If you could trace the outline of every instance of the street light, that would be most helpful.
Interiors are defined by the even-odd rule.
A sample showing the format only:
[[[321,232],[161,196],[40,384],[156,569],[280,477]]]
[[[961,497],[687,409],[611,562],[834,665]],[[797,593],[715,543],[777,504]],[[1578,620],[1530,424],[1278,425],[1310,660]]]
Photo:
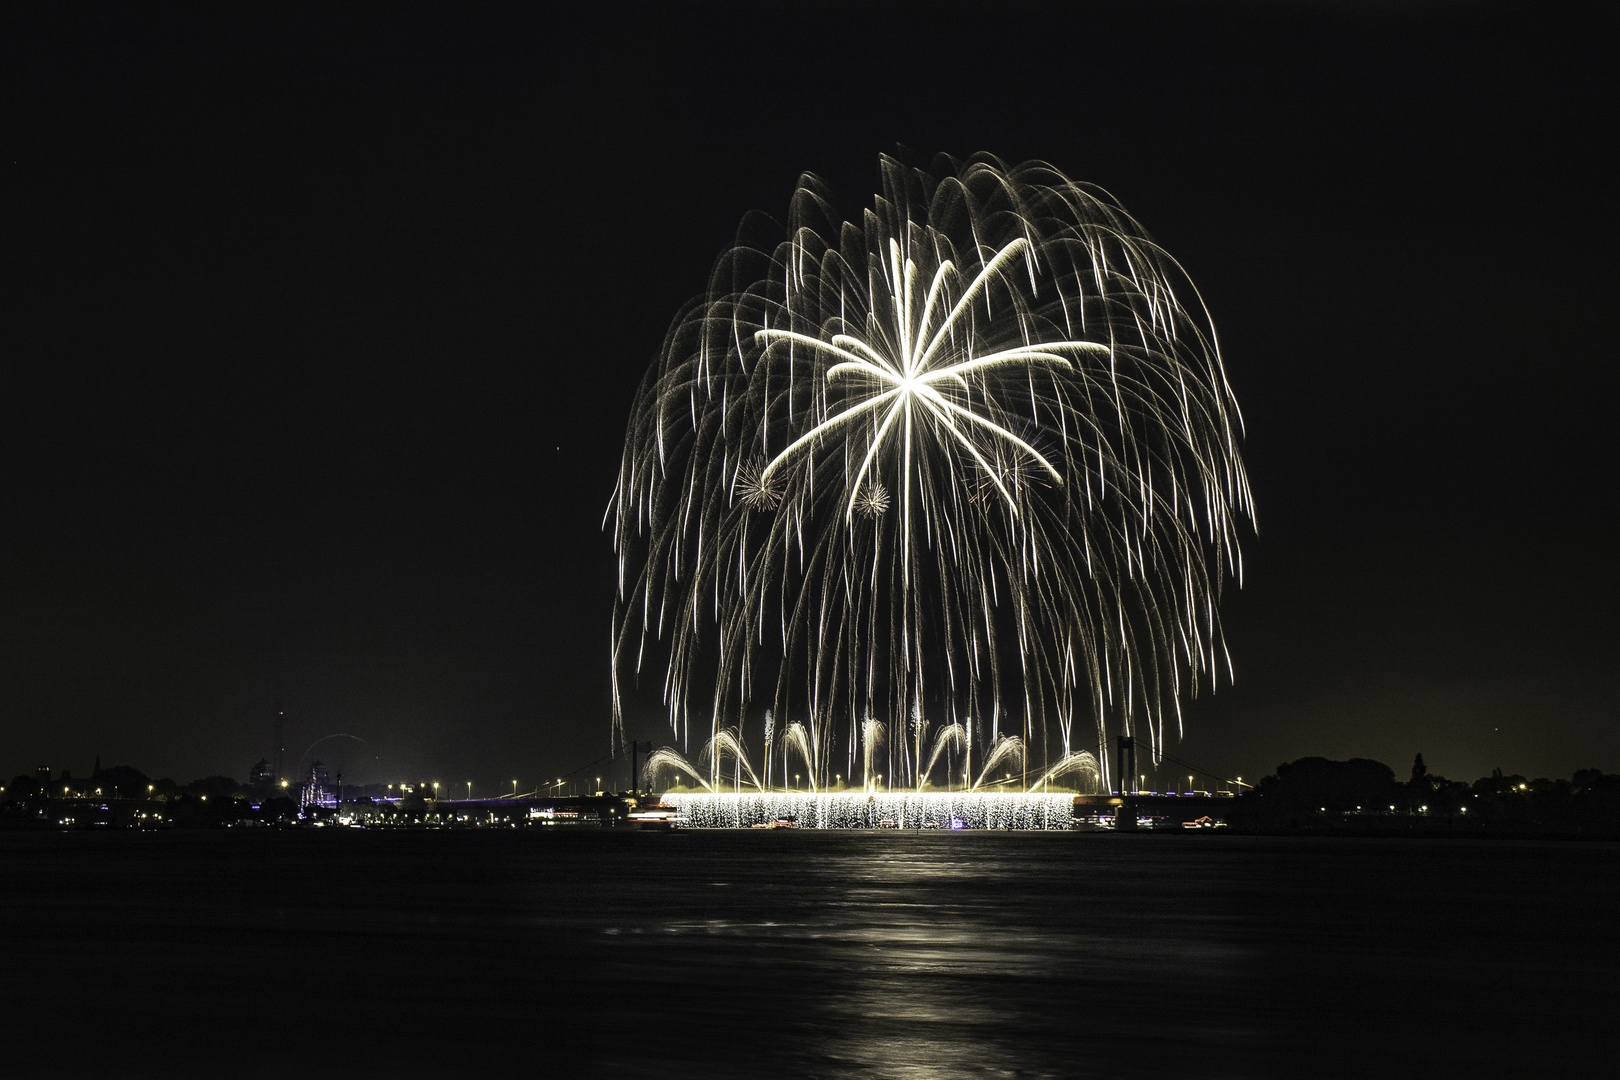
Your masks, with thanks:
[[[467,797],[470,802],[471,799],[472,783],[470,780],[466,782],[467,790]]]
[[[513,794],[514,799],[517,793],[517,788],[518,784],[516,779],[512,779]]]
[[[432,787],[434,791],[434,798],[436,802],[438,799],[438,792],[440,785],[438,781],[432,782]]]

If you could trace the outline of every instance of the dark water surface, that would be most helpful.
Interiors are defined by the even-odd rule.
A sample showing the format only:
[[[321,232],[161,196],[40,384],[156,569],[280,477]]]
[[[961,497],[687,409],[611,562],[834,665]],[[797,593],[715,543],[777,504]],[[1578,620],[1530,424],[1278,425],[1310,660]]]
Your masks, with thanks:
[[[1337,840],[1051,833],[743,832],[319,832],[0,834],[4,985],[0,1072],[57,1076],[334,1075],[729,1077],[954,1077],[1415,1075],[1614,1075],[1620,1065],[1615,982],[1620,969],[1620,844]]]

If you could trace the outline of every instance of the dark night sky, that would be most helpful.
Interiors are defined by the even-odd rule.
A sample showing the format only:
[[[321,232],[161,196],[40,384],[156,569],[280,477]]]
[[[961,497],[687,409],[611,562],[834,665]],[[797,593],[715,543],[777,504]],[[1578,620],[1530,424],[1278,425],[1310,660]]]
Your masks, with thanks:
[[[0,779],[45,763],[87,772],[94,756],[176,778],[245,771],[272,748],[272,712],[286,709],[289,757],[334,731],[366,739],[327,747],[354,779],[534,780],[595,759],[607,748],[611,544],[600,530],[632,393],[679,305],[696,293],[745,211],[783,212],[799,171],[822,174],[846,215],[869,203],[884,150],[1039,158],[1111,190],[1186,267],[1211,306],[1244,415],[1260,524],[1225,610],[1238,683],[1192,704],[1178,757],[1249,777],[1303,754],[1380,757],[1403,774],[1415,751],[1449,777],[1620,768],[1614,539],[1616,398],[1612,169],[1599,162],[1614,133],[1613,22],[1588,8],[1430,3],[909,5],[620,8],[588,19],[359,5],[10,5],[1,23],[7,279],[0,366]]]

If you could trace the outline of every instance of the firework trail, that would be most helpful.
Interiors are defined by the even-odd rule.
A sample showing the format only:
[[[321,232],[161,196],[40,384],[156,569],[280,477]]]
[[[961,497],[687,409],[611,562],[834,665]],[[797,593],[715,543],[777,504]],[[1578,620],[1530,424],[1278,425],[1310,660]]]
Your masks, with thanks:
[[[685,741],[775,718],[768,743],[787,732],[816,784],[874,746],[863,721],[888,726],[886,773],[897,783],[927,780],[929,728],[957,724],[985,749],[1011,733],[1040,761],[1061,761],[1082,738],[1103,754],[1110,728],[1162,744],[1167,713],[1180,725],[1180,700],[1227,665],[1217,607],[1225,574],[1242,578],[1236,531],[1253,509],[1239,450],[1241,422],[1205,306],[1182,270],[1108,194],[1037,162],[1011,167],[981,156],[920,171],[884,157],[882,193],[858,221],[836,220],[817,179],[807,173],[770,242],[749,242],[752,218],[713,271],[707,293],[678,316],[634,401],[618,483],[608,513],[620,562],[613,642],[615,733],[621,739],[627,681],[658,679],[674,731]]]
[[[717,732],[704,747],[700,760],[708,763],[711,768],[709,785],[717,789],[723,777],[724,758],[729,755],[732,759],[735,787],[740,790],[742,778],[745,773],[751,786],[757,790],[764,789],[747,756],[739,734],[735,728],[724,728]]]

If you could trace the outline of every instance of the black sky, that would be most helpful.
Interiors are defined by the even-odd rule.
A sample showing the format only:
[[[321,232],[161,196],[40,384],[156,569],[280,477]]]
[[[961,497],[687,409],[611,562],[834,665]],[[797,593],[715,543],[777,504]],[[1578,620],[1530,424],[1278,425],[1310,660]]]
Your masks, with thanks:
[[[606,751],[612,550],[601,528],[632,392],[668,327],[749,209],[781,215],[800,171],[818,172],[848,216],[870,203],[881,151],[1038,158],[1107,188],[1186,266],[1212,310],[1245,419],[1260,524],[1226,614],[1237,684],[1191,704],[1179,757],[1247,776],[1303,754],[1380,757],[1403,771],[1416,751],[1446,776],[1620,768],[1616,674],[1614,261],[1612,20],[1594,7],[1433,4],[911,4],[619,7],[593,16],[387,5],[11,5],[3,17],[6,308],[0,357],[0,774],[122,761],[178,778],[245,771],[272,748],[272,713],[285,709],[289,758],[334,731],[363,737],[326,748],[357,779],[433,778],[484,785],[561,773]]]

